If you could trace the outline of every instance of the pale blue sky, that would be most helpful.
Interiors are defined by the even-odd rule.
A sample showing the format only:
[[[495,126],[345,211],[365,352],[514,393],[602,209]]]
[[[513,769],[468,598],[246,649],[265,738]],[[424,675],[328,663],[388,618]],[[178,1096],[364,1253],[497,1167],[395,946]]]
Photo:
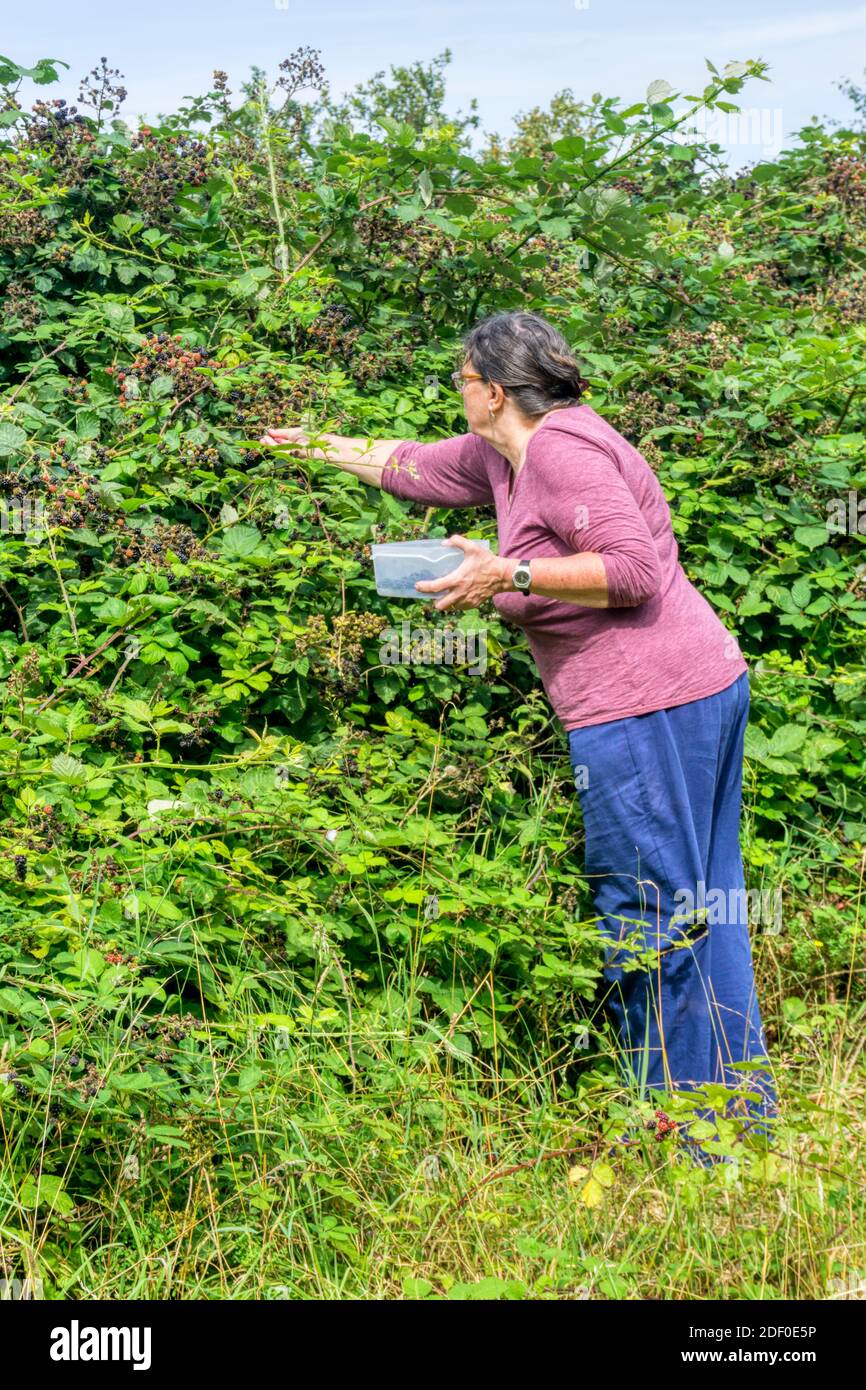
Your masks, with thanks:
[[[368,5],[328,0],[146,0],[41,0],[31,7],[3,0],[3,53],[26,65],[45,55],[69,61],[72,75],[52,93],[75,97],[75,80],[103,55],[124,73],[129,94],[123,113],[150,117],[173,108],[182,96],[207,90],[213,68],[225,68],[235,91],[255,62],[275,76],[278,62],[301,44],[319,49],[334,96],[391,64],[428,60],[449,46],[454,56],[448,71],[448,109],[468,111],[469,98],[477,96],[483,129],[507,133],[513,113],[548,103],[554,92],[569,86],[580,97],[599,91],[631,101],[643,98],[649,81],[663,77],[679,91],[699,91],[707,79],[706,57],[722,68],[727,61],[759,56],[770,62],[772,83],[750,83],[738,99],[745,109],[761,108],[747,123],[712,130],[736,166],[776,154],[781,140],[817,114],[848,118],[853,108],[832,83],[843,76],[862,81],[866,59],[866,4],[822,8],[805,0],[731,0],[705,9],[688,0],[533,0],[532,5],[510,0],[374,0]]]

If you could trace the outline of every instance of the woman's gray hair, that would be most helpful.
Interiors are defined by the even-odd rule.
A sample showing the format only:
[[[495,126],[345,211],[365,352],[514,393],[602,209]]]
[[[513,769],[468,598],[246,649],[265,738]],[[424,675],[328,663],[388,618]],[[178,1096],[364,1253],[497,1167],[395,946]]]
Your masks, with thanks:
[[[538,314],[522,311],[507,311],[489,315],[475,325],[463,341],[464,361],[470,359],[475,370],[487,381],[499,383],[524,416],[533,418],[555,409],[578,404],[581,394],[588,386],[565,338],[555,327]]]

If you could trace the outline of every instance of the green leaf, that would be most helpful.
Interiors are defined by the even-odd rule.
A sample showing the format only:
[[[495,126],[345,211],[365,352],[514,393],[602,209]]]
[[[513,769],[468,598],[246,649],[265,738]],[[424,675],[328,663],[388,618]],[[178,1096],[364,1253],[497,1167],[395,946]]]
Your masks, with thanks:
[[[242,524],[231,527],[222,536],[222,551],[228,558],[244,558],[253,554],[258,548],[262,539],[261,534],[256,527]]]
[[[570,239],[572,228],[571,224],[567,218],[561,217],[545,219],[540,222],[540,227],[545,234],[560,240]]]
[[[108,325],[115,333],[120,334],[132,332],[135,327],[135,321],[133,311],[125,304],[109,301],[103,301],[100,306],[103,315]]]
[[[97,979],[104,971],[106,967],[106,961],[100,953],[92,948],[83,947],[71,954],[71,963],[75,974],[84,982]]]
[[[75,1204],[66,1192],[61,1177],[43,1173],[36,1176],[28,1175],[19,1189],[18,1198],[21,1206],[28,1210],[39,1208],[44,1208],[64,1216],[70,1215],[75,1210]]]
[[[150,398],[153,400],[158,400],[173,394],[175,387],[174,378],[169,374],[163,374],[155,376],[150,385]]]
[[[783,756],[801,748],[807,737],[809,731],[805,726],[790,724],[781,727],[775,731],[770,740],[768,751],[773,756]]]
[[[674,90],[672,86],[664,79],[657,79],[650,83],[647,89],[646,96],[647,104],[651,106],[665,103]]]
[[[108,1083],[112,1090],[124,1093],[142,1093],[158,1089],[171,1083],[169,1078],[144,1071],[118,1074],[112,1073],[108,1079]]]
[[[18,426],[5,421],[0,426],[0,457],[8,457],[19,452],[26,442],[27,438],[25,431]]]
[[[51,768],[58,779],[71,785],[83,785],[88,781],[91,774],[85,764],[78,759],[67,754],[58,754],[51,761]]]
[[[828,533],[826,525],[806,525],[795,528],[794,538],[797,543],[811,550],[828,542]]]

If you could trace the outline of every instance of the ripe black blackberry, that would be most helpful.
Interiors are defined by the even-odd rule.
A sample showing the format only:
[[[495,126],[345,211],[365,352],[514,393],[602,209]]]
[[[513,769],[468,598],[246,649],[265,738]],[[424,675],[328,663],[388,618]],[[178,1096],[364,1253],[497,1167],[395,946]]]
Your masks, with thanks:
[[[14,855],[14,865],[16,877],[19,882],[26,878],[27,868],[27,857],[22,854]]]

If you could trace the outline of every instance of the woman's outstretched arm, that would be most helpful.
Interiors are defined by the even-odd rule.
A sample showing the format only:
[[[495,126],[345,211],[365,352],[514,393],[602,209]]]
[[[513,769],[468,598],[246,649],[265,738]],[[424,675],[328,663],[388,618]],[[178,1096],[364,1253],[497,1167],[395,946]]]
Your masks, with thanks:
[[[324,433],[314,436],[320,442],[314,446],[309,443],[309,437],[300,427],[270,429],[257,442],[273,447],[290,446],[309,457],[323,458],[345,471],[352,473],[366,483],[381,487],[383,468],[402,440],[375,440],[359,437],[346,437],[328,433]]]
[[[323,458],[403,500],[452,509],[493,503],[493,494],[478,436],[470,432],[425,443],[409,440],[375,440],[326,434],[314,436],[324,444],[311,446],[305,433],[299,428],[269,430],[258,442],[265,444],[295,448],[311,456]]]

